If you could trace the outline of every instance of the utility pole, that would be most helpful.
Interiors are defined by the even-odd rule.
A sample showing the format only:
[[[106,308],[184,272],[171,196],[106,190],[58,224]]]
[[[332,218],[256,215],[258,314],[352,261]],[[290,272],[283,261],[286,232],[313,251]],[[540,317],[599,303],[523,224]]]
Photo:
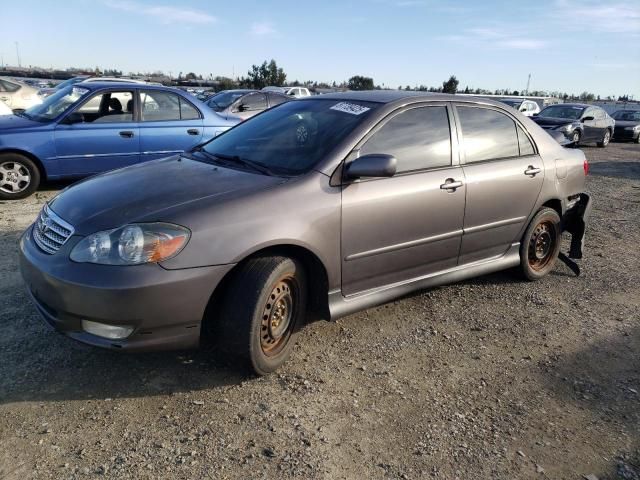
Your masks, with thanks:
[[[529,93],[530,84],[531,78],[531,74],[529,74],[528,77],[526,89],[526,95],[530,94]]]
[[[17,57],[18,67],[21,68],[21,62],[19,50],[19,44],[16,40],[15,44]]]

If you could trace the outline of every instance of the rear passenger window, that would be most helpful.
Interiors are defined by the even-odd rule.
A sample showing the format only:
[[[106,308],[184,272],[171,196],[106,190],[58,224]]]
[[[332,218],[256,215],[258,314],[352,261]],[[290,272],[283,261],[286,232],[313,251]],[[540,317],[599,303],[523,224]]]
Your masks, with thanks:
[[[519,146],[520,155],[522,156],[527,155],[531,155],[535,154],[535,150],[532,143],[525,133],[523,129],[519,126],[517,126],[517,131]]]
[[[186,100],[180,97],[180,112],[182,120],[195,120],[200,118],[200,114],[198,110]]]
[[[519,145],[515,122],[511,118],[504,114],[490,109],[474,107],[464,107],[458,106],[457,109],[462,129],[463,139],[462,147],[465,154],[466,163],[470,163],[503,158],[519,156]]]
[[[369,138],[360,150],[360,156],[373,153],[393,155],[397,160],[397,172],[404,172],[429,168],[442,167],[451,165],[451,146],[449,122],[446,107],[421,107],[408,110],[397,115],[390,120],[379,130]]]
[[[148,91],[146,92],[141,92],[142,116],[142,121],[148,122],[159,121],[163,121],[180,120],[180,103],[178,95],[160,91]]]

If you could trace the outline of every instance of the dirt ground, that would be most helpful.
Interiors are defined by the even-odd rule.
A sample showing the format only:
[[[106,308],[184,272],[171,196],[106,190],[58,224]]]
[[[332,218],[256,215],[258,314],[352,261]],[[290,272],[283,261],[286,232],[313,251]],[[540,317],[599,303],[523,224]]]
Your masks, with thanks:
[[[0,317],[0,479],[64,478],[305,479],[640,479],[640,145],[614,143],[607,148],[584,147],[592,166],[588,184],[595,202],[588,233],[583,275],[577,278],[562,263],[540,283],[524,283],[508,271],[425,292],[342,319],[337,323],[317,322],[306,328],[289,363],[277,374],[261,379],[239,377],[212,359],[211,351],[126,355],[82,346],[51,331],[39,318],[23,290],[17,263],[17,240],[45,202],[60,188],[54,185],[25,201],[0,203]]]

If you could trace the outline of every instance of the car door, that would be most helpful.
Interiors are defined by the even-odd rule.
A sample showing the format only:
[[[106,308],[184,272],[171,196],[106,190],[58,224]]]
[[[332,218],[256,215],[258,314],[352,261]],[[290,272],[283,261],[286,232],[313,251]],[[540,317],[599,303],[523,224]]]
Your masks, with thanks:
[[[184,97],[176,93],[158,89],[139,90],[141,110],[140,119],[140,137],[141,161],[147,161],[165,157],[188,150],[201,143],[203,134],[203,120],[200,111]]]
[[[364,178],[344,185],[342,195],[342,291],[346,296],[427,275],[431,273],[456,266],[461,239],[465,200],[465,187],[463,173],[458,163],[457,144],[451,142],[451,110],[446,104],[431,104],[427,106],[411,107],[394,113],[365,138],[349,157],[346,162],[363,155],[377,153],[394,155],[397,159],[397,173],[391,178]]]
[[[600,128],[598,126],[598,121],[596,117],[597,113],[596,109],[592,107],[588,107],[583,113],[581,117],[583,128],[583,132],[582,141],[592,141],[599,140],[601,136]]]
[[[230,108],[233,115],[245,120],[267,109],[267,101],[265,93],[250,93],[242,97]]]
[[[541,190],[545,172],[543,163],[527,133],[511,116],[496,108],[472,105],[457,104],[456,109],[459,132],[462,167],[466,181],[466,205],[460,259],[460,265],[486,259],[504,254],[513,243],[517,242]]]
[[[601,108],[594,107],[597,133],[596,141],[602,141],[609,126],[609,122],[607,117],[607,113]]]
[[[105,171],[126,166],[139,161],[140,143],[138,126],[134,114],[135,102],[134,91],[130,89],[114,89],[95,93],[67,114],[56,126],[54,136],[57,156],[62,174],[66,176],[81,176]]]

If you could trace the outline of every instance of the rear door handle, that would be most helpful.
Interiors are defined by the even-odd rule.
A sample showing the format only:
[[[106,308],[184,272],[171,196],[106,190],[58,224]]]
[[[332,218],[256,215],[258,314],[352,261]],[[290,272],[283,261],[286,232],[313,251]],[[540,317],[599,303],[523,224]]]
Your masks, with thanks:
[[[534,167],[530,165],[526,168],[528,169],[524,171],[524,174],[533,177],[538,174],[541,173],[542,169],[540,168]]]
[[[188,129],[187,132],[190,135],[197,135],[199,134],[199,130],[197,129]]]
[[[452,178],[446,178],[445,183],[440,185],[440,189],[445,190],[452,192],[453,192],[458,188],[459,188],[463,186],[463,182],[461,181],[457,181]]]
[[[119,134],[121,137],[126,138],[131,138],[134,136],[134,132],[132,131],[120,131]]]

